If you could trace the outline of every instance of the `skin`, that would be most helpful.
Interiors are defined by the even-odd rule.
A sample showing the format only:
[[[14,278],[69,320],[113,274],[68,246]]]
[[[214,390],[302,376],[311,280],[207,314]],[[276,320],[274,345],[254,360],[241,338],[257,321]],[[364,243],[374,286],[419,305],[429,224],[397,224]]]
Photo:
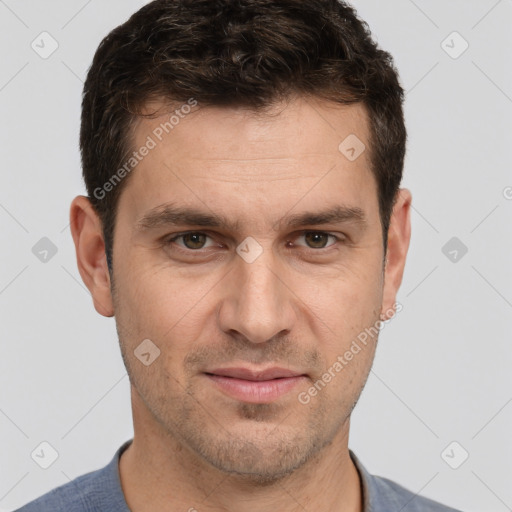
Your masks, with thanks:
[[[299,401],[298,393],[307,391],[348,349],[358,334],[392,311],[401,282],[410,238],[410,191],[400,188],[391,221],[385,267],[376,182],[369,168],[368,120],[362,104],[346,106],[317,99],[296,97],[273,107],[271,116],[237,108],[200,107],[185,117],[136,167],[120,197],[113,247],[113,284],[107,268],[100,222],[86,197],[77,196],[72,203],[70,215],[79,271],[93,298],[95,309],[104,316],[115,316],[123,358],[130,378],[135,440],[120,458],[121,481],[128,505],[134,512],[183,510],[261,512],[315,510],[354,512],[363,510],[359,475],[348,453],[349,417],[363,389],[373,361],[377,341],[375,337],[305,405]],[[273,366],[292,369],[306,375],[290,392],[268,403],[247,403],[225,394],[204,374],[205,370],[227,366],[258,368]],[[136,224],[149,210],[169,202],[223,215],[239,226],[207,228],[195,225],[167,226],[139,231]],[[343,204],[363,210],[367,223],[348,222],[273,228],[285,216]],[[348,134],[355,134],[368,148],[352,163],[337,148]],[[140,120],[135,129],[134,147],[139,148],[166,116]],[[144,339],[149,339],[160,349],[160,356],[147,367],[135,357],[134,351]],[[249,264],[235,250],[249,235],[259,242],[263,253]],[[163,243],[164,237],[189,231],[204,233],[206,237]],[[306,234],[307,230],[320,232],[319,239]]]

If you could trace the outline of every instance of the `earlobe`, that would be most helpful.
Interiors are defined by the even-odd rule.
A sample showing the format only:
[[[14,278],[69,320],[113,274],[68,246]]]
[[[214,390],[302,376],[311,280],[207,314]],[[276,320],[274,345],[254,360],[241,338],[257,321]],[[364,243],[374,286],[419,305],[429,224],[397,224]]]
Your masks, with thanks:
[[[84,283],[90,291],[96,311],[103,316],[110,317],[114,315],[110,278],[106,259],[104,242],[101,222],[89,199],[84,196],[78,196],[71,202],[70,213],[70,225],[76,253],[78,269]]]
[[[388,236],[387,255],[384,276],[384,285],[381,318],[392,316],[388,313],[393,311],[397,293],[402,281],[405,264],[411,236],[410,213],[410,208],[412,200],[412,196],[409,190],[404,188],[399,190],[397,199],[395,203],[390,221]]]

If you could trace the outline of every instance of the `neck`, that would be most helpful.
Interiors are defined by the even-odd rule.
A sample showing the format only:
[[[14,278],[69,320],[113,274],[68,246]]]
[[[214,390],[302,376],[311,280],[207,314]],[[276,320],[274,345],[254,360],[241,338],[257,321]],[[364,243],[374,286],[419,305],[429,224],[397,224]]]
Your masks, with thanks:
[[[306,510],[322,510],[336,512],[362,512],[361,479],[348,451],[348,438],[349,420],[340,430],[331,444],[323,448],[318,454],[292,473],[276,481],[263,484],[252,481],[247,477],[225,473],[212,466],[178,439],[166,432],[151,419],[134,408],[134,440],[121,456],[119,467],[122,488],[128,505],[132,512],[147,512],[155,510],[166,512],[181,510],[191,512],[251,512],[256,509],[260,512],[294,512]]]

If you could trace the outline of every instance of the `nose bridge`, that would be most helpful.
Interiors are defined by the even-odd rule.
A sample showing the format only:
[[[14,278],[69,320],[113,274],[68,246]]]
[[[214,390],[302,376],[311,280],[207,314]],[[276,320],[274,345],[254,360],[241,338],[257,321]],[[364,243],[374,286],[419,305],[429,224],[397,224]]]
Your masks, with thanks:
[[[275,271],[272,270],[273,265],[271,261],[271,257],[260,256],[259,260],[249,264],[245,263],[241,264],[242,270],[242,278],[240,282],[241,286],[241,292],[247,303],[253,308],[258,307],[263,313],[266,308],[270,311],[274,311],[279,302],[277,296],[279,292],[278,280]]]
[[[255,246],[243,246],[239,247],[240,258],[235,263],[237,267],[232,276],[233,284],[231,293],[223,307],[228,308],[228,311],[224,311],[224,330],[238,331],[253,343],[261,343],[267,341],[283,331],[290,331],[293,320],[293,308],[289,291],[278,277],[279,269],[271,249],[261,247],[256,258],[245,258],[243,250],[246,249],[246,254],[256,250]]]

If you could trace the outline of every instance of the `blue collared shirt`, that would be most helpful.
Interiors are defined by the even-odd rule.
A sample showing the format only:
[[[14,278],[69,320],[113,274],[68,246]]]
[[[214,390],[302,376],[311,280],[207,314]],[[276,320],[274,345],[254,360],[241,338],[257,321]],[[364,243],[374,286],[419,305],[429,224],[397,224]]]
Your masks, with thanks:
[[[128,507],[122,490],[119,471],[119,459],[124,450],[131,444],[132,440],[128,440],[119,448],[110,462],[103,468],[78,477],[74,480],[55,489],[17,510],[16,512],[131,512]],[[390,480],[369,474],[353,452],[349,450],[350,455],[360,475],[363,499],[363,512],[461,512],[429,499],[419,496]]]

